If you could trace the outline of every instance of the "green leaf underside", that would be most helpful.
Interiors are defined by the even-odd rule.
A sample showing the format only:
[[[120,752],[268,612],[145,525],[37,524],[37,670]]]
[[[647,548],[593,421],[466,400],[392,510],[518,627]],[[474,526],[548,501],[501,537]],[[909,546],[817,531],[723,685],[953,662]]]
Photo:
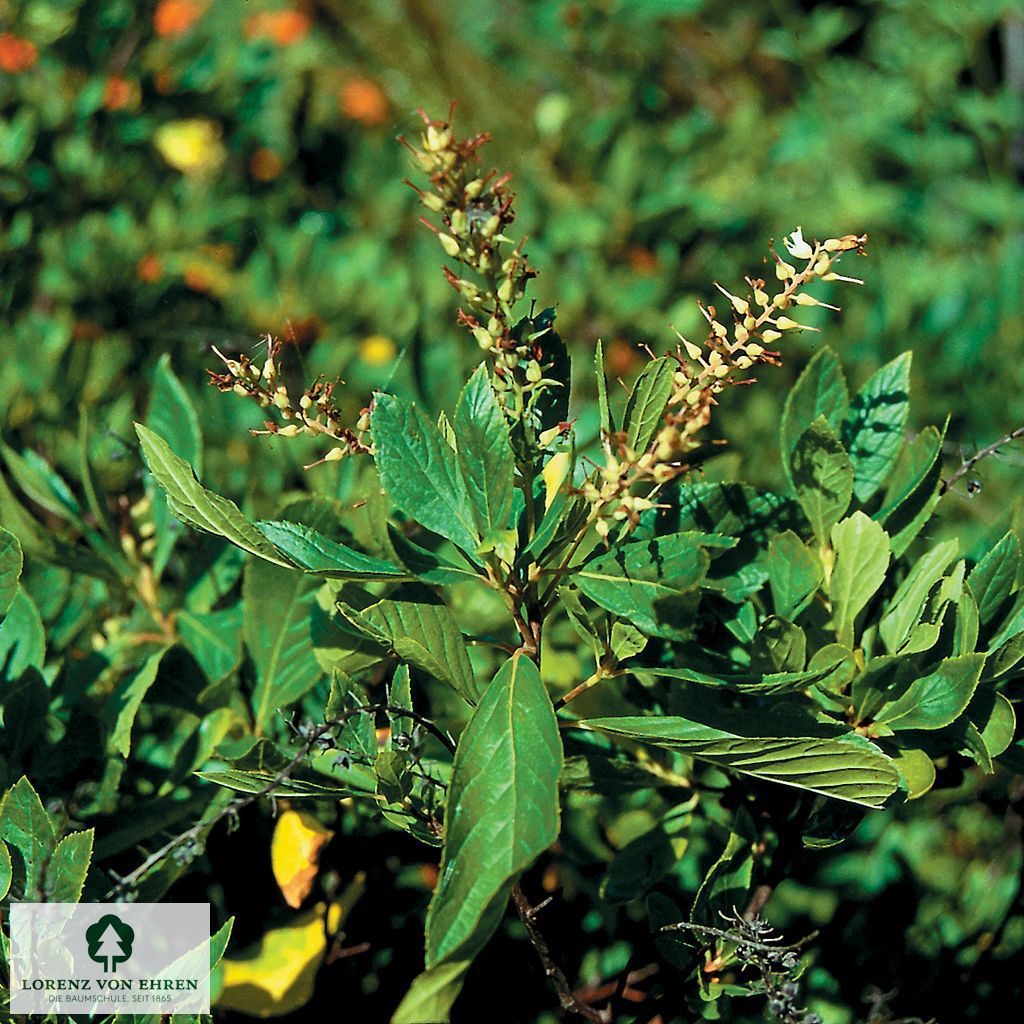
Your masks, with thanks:
[[[197,529],[223,537],[243,549],[277,565],[288,567],[293,566],[244,515],[233,502],[204,488],[197,479],[190,465],[174,453],[163,439],[143,425],[136,422],[135,427],[140,440],[147,465],[157,482],[166,493],[170,510],[181,521]]]
[[[676,363],[667,357],[660,357],[648,364],[636,382],[628,400],[624,415],[624,428],[626,432],[628,446],[638,453],[646,450],[651,443],[661,423],[666,404],[671,394]]]
[[[395,1021],[445,1020],[471,961],[497,928],[515,880],[557,838],[559,827],[558,781],[563,759],[560,737],[552,705],[535,665],[521,654],[508,660],[495,676],[459,741],[447,798],[444,850],[438,884],[427,915],[426,971],[414,984],[395,1017]],[[423,1000],[428,1000],[433,1017],[424,1017]]]
[[[396,506],[405,514],[431,531],[447,538],[469,554],[475,552],[480,539],[469,494],[457,465],[456,456],[437,428],[414,404],[387,394],[377,394],[371,420],[376,451],[375,460],[382,484]]]
[[[327,785],[289,778],[278,780],[275,771],[227,769],[216,771],[199,771],[194,773],[197,777],[234,791],[247,794],[265,793],[269,796],[293,798],[335,796],[349,793],[346,787]]]
[[[259,521],[255,525],[260,532],[289,559],[308,573],[329,578],[357,580],[391,579],[411,579],[411,575],[398,565],[363,553],[328,538],[309,526],[284,520],[274,521]]]
[[[862,806],[879,807],[896,791],[901,777],[892,762],[871,743],[852,734],[838,738],[745,737],[683,718],[666,716],[657,718],[622,717],[590,719],[581,723],[584,727],[625,739],[648,743],[681,752],[724,768]]]

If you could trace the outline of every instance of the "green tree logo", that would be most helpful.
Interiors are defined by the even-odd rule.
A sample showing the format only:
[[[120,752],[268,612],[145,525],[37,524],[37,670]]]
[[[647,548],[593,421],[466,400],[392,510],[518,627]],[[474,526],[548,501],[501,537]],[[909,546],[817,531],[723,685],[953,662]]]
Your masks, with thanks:
[[[106,914],[87,929],[85,934],[88,946],[88,955],[95,962],[102,964],[104,972],[116,972],[117,964],[127,961],[131,957],[134,938],[134,931],[129,925],[113,914]]]

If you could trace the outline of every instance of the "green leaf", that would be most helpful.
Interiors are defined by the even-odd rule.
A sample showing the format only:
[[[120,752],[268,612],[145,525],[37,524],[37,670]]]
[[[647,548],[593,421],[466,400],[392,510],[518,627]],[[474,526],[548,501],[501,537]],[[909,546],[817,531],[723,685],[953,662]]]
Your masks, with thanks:
[[[1012,530],[1000,539],[973,568],[967,580],[970,590],[977,602],[980,621],[985,624],[992,620],[1012,594],[1021,560],[1021,542]]]
[[[749,835],[730,833],[725,849],[706,874],[694,900],[690,916],[692,922],[706,926],[717,927],[722,920],[722,916],[733,912],[736,907],[744,904],[751,882],[754,863],[753,844]]]
[[[661,424],[666,405],[672,392],[673,379],[677,364],[667,357],[661,357],[648,364],[636,382],[628,400],[624,415],[624,426],[628,446],[636,452],[645,451],[651,443]]]
[[[816,658],[811,667],[797,671],[782,671],[763,674],[755,671],[741,674],[719,673],[712,675],[687,667],[677,667],[635,668],[634,673],[645,672],[660,677],[679,679],[705,686],[732,689],[742,692],[764,695],[771,695],[805,690],[812,686],[826,682],[847,662],[848,651],[836,644],[824,649],[825,656]]]
[[[162,649],[153,655],[121,681],[105,704],[103,710],[105,719],[110,723],[111,732],[108,741],[109,753],[119,753],[124,759],[128,757],[131,746],[131,734],[137,713],[147,692],[155,681],[161,660],[166,650]]]
[[[0,618],[6,615],[19,589],[19,582],[23,565],[23,558],[20,544],[15,536],[0,526]]]
[[[941,497],[942,465],[939,455],[945,434],[945,427],[941,433],[934,427],[927,427],[909,444],[904,446],[897,461],[882,508],[874,517],[883,522],[891,539],[891,548],[894,557],[900,558],[930,519]]]
[[[236,792],[248,794],[265,794],[269,796],[288,798],[336,797],[350,792],[347,787],[327,785],[291,778],[277,780],[278,772],[262,770],[225,769],[214,771],[198,771],[194,773],[197,777]]]
[[[23,776],[5,793],[0,805],[0,838],[21,855],[24,871],[24,884],[19,897],[30,902],[34,897],[42,896],[41,887],[46,864],[56,845],[56,834],[51,820],[29,780]]]
[[[842,439],[854,468],[854,494],[859,503],[865,503],[886,482],[902,446],[909,408],[909,380],[911,353],[906,352],[881,368],[868,380],[855,397],[843,426]]]
[[[611,904],[621,904],[642,897],[670,871],[686,850],[687,836],[692,826],[691,806],[683,804],[671,810],[650,830],[632,839],[615,854],[600,884],[600,896]]]
[[[182,642],[196,660],[211,684],[219,682],[239,666],[242,654],[243,607],[240,603],[224,610],[202,613],[181,609],[178,613],[176,622]]]
[[[960,546],[956,540],[950,540],[939,544],[925,553],[916,563],[897,589],[890,602],[889,607],[879,624],[879,634],[889,653],[897,653],[910,635],[911,629],[919,620],[929,594],[957,553]]]
[[[886,704],[874,718],[875,723],[896,731],[909,729],[934,730],[951,724],[968,706],[978,685],[985,660],[985,654],[974,653],[944,660],[931,674],[914,680],[898,698]]]
[[[320,679],[322,672],[314,654],[311,620],[318,585],[316,580],[302,574],[263,562],[249,562],[243,577],[243,629],[245,641],[256,670],[257,680],[251,699],[256,732],[265,731],[279,708],[286,707],[307,693]]]
[[[457,463],[457,457],[435,426],[414,404],[382,392],[375,397],[371,423],[376,451],[375,460],[382,484],[397,508],[428,529],[449,539],[469,555],[475,552],[480,539],[475,520],[473,504]]]
[[[146,420],[147,427],[166,441],[172,452],[192,466],[198,476],[202,474],[202,436],[199,420],[189,394],[171,368],[169,353],[164,353],[158,362],[154,376]]]
[[[552,704],[535,665],[524,655],[515,655],[498,671],[460,737],[447,796],[444,846],[438,884],[427,914],[426,971],[415,983],[393,1019],[397,1022],[421,1021],[424,992],[444,992],[433,1001],[431,1021],[445,1021],[469,965],[499,925],[513,883],[559,835],[558,781],[563,759],[561,742]]]
[[[285,520],[256,522],[256,527],[276,548],[298,567],[313,575],[329,578],[353,580],[372,580],[383,579],[406,580],[412,578],[410,573],[391,562],[370,556],[328,538],[309,526]]]
[[[823,568],[819,559],[792,530],[774,536],[769,544],[768,565],[769,580],[775,613],[785,619],[794,620],[809,603],[823,582]]]
[[[835,799],[871,807],[881,807],[899,785],[899,775],[891,761],[869,742],[851,733],[838,737],[781,737],[749,736],[678,717],[677,716],[601,718],[585,720],[580,725],[618,738],[646,743],[683,753],[727,769]]]
[[[820,544],[827,545],[830,529],[847,512],[853,491],[854,471],[847,453],[822,415],[800,437],[795,445],[791,466],[793,483],[800,503]]]
[[[204,488],[197,479],[190,465],[176,455],[162,438],[141,424],[136,423],[135,427],[141,443],[146,462],[155,479],[166,493],[170,510],[181,521],[199,530],[221,536],[245,550],[279,566],[291,567],[291,562],[282,555],[253,524],[249,522],[233,502]]]
[[[57,845],[47,866],[45,892],[47,902],[62,903],[77,903],[80,898],[92,857],[94,829],[75,832],[63,838]]]
[[[849,402],[847,387],[842,368],[836,355],[830,348],[826,347],[817,352],[808,364],[787,396],[783,411],[780,430],[783,463],[788,479],[793,483],[792,459],[801,436],[820,416],[824,416],[829,427],[837,437],[848,412]]]
[[[464,387],[456,407],[453,424],[458,444],[457,461],[471,501],[478,532],[483,538],[494,532],[508,528],[512,509],[515,463],[505,416],[495,399],[486,364],[481,364]]]
[[[601,607],[628,620],[648,634],[669,638],[681,638],[687,635],[694,603],[690,596],[705,579],[710,562],[707,547],[728,548],[737,543],[733,539],[692,531],[655,538],[651,540],[626,543],[589,560],[573,578],[580,590]]]
[[[344,605],[339,605],[339,611],[349,622],[366,635],[392,650],[398,657],[422,669],[449,686],[469,703],[476,705],[482,691],[470,664],[461,631],[449,608],[435,598],[428,600],[385,599],[358,612]]]
[[[918,799],[931,789],[936,779],[936,769],[930,756],[922,750],[913,748],[897,748],[893,753],[893,759],[905,781],[908,800]]]
[[[26,591],[19,587],[0,626],[0,663],[8,679],[18,679],[30,668],[42,670],[45,658],[45,632],[39,612]]]
[[[889,539],[882,527],[859,510],[832,528],[831,538],[836,558],[828,589],[832,606],[833,624],[840,643],[852,648],[854,642],[854,625],[857,616],[884,581],[890,558]]]
[[[10,890],[13,878],[13,867],[9,849],[4,841],[0,841],[0,900],[5,900]]]

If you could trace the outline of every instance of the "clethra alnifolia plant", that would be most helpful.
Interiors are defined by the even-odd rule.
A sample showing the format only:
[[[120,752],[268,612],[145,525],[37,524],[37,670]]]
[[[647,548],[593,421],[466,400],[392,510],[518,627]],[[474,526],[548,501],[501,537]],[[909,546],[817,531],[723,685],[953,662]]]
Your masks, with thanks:
[[[480,164],[486,134],[461,139],[450,121],[426,118],[417,141],[402,140],[417,174],[416,189],[478,363],[453,409],[436,410],[430,397],[375,391],[351,423],[344,420],[338,382],[314,381],[300,395],[288,390],[280,345],[270,338],[264,363],[226,355],[212,383],[260,404],[271,438],[312,438],[320,445],[316,473],[343,459],[354,483],[344,503],[292,502],[275,519],[255,520],[201,485],[186,458],[150,425],[137,426],[146,462],[174,518],[236,544],[281,588],[296,580],[315,591],[313,651],[331,686],[314,708],[315,678],[255,684],[250,740],[201,776],[253,800],[277,796],[355,800],[440,854],[439,877],[425,918],[425,960],[394,1013],[400,1023],[447,1020],[475,958],[514,906],[564,1012],[593,1021],[615,1020],[614,996],[589,997],[548,941],[531,868],[579,858],[587,811],[654,792],[661,817],[653,831],[606,851],[597,901],[647,918],[659,978],[690,978],[689,998],[666,980],[651,995],[667,1020],[692,1004],[759,996],[776,1020],[817,1021],[813,986],[796,995],[810,946],[771,951],[771,895],[799,860],[845,839],[865,816],[954,781],[966,765],[988,773],[1012,741],[1024,638],[1020,540],[1011,530],[974,566],[963,560],[956,539],[932,540],[924,531],[945,489],[940,458],[945,431],[930,427],[907,439],[910,355],[883,366],[852,394],[835,353],[819,346],[781,409],[779,441],[785,486],[770,492],[715,475],[720,441],[708,436],[716,406],[780,360],[802,331],[819,331],[838,288],[861,282],[844,272],[867,240],[857,232],[812,239],[798,227],[769,250],[764,269],[701,307],[707,334],[675,340],[620,393],[606,381],[602,347],[588,354],[559,337],[554,309],[537,310],[528,296],[536,272],[516,231],[510,178]],[[600,433],[586,434],[574,420],[570,359],[593,361]],[[694,837],[720,852],[696,892],[684,888],[687,843]],[[275,727],[276,710],[307,716],[290,733]],[[566,681],[563,667],[569,655],[586,668]],[[199,842],[223,813],[181,840]]]

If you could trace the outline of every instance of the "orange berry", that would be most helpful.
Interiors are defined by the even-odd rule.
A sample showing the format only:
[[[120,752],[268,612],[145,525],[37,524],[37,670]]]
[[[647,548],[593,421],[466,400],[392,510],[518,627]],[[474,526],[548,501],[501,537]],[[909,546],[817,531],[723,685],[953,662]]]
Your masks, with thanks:
[[[261,182],[270,182],[279,176],[283,168],[283,160],[277,153],[267,147],[261,147],[254,152],[249,160],[249,170],[252,177]]]
[[[390,104],[383,90],[371,80],[363,78],[353,78],[344,84],[339,91],[339,106],[344,115],[369,127],[377,126],[387,122],[390,115]]]
[[[186,268],[184,276],[184,282],[189,289],[199,292],[208,292],[211,286],[211,281],[209,275],[200,267],[195,265],[191,265]]]
[[[280,46],[288,46],[300,41],[307,35],[311,27],[311,18],[299,10],[289,9],[276,12],[265,12],[254,14],[245,20],[244,31],[247,39],[268,38]]]
[[[161,0],[154,13],[154,28],[157,36],[173,38],[179,37],[188,32],[201,16],[203,12],[203,6],[195,0]]]
[[[107,80],[104,91],[103,102],[103,107],[110,112],[126,109],[133,106],[138,102],[139,92],[137,83],[117,75],[111,75]]]
[[[10,33],[0,33],[0,70],[12,74],[21,73],[31,68],[36,64],[38,53],[36,46],[31,42],[17,37]]]
[[[163,273],[163,267],[159,258],[154,254],[148,253],[139,260],[136,266],[136,273],[138,278],[145,283],[154,283],[160,279]]]

